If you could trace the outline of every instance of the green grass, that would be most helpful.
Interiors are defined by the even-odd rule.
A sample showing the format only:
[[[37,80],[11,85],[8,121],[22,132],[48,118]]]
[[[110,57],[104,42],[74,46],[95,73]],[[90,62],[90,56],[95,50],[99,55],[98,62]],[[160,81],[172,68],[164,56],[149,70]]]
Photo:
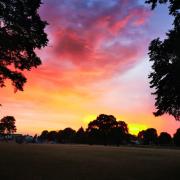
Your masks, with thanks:
[[[9,179],[16,180],[42,180],[46,179],[53,180],[70,180],[68,179],[77,180],[97,180],[102,179],[111,180],[115,179],[120,180],[156,180],[154,179],[163,180],[176,180],[180,179],[180,150],[166,149],[135,148],[133,147],[111,147],[99,146],[77,145],[33,145],[29,144],[25,145],[11,144],[0,144],[0,180],[5,180]]]

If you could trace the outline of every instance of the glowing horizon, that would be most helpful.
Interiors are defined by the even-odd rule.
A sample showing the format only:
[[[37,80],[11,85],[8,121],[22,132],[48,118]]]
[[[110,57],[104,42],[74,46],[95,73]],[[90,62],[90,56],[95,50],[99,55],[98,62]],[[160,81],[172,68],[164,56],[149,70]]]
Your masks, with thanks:
[[[150,72],[150,65],[147,54],[149,41],[157,37],[164,38],[165,33],[171,27],[172,19],[168,14],[166,6],[162,6],[153,11],[142,3],[145,1],[129,0],[108,0],[105,4],[103,0],[88,0],[84,1],[70,0],[64,0],[60,2],[56,0],[44,0],[40,13],[43,18],[48,21],[49,25],[46,30],[50,41],[48,46],[44,49],[37,52],[41,58],[43,64],[30,72],[25,72],[28,81],[24,88],[24,92],[13,93],[13,89],[8,80],[6,88],[1,88],[1,117],[8,115],[14,116],[17,121],[17,125],[18,133],[31,134],[39,133],[43,130],[57,130],[69,127],[76,129],[76,130],[82,126],[86,128],[88,123],[100,114],[112,114],[119,120],[124,120],[129,126],[130,133],[137,134],[137,130],[143,130],[144,128],[153,127],[157,129],[159,134],[162,131],[166,131],[172,135],[179,126],[179,122],[176,122],[173,117],[167,115],[155,118],[152,113],[154,110],[154,98],[151,94],[152,90],[149,87],[149,81],[147,77]],[[166,18],[166,21],[161,20]]]

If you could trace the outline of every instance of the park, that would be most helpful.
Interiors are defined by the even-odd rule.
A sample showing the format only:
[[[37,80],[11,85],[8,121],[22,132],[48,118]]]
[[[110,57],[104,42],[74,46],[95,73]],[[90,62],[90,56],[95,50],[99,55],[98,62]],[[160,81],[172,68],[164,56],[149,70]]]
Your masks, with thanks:
[[[0,180],[180,180],[180,175],[180,27],[180,0],[45,0],[0,0],[0,135]]]
[[[97,180],[102,179],[106,180],[113,179],[132,180],[136,179],[141,180],[147,179],[148,180],[171,180],[169,179],[176,180],[180,175],[179,169],[180,167],[180,150],[175,149],[141,148],[121,146],[119,147],[104,146],[90,145],[56,145],[52,144],[34,145],[30,144],[26,145],[10,144],[0,144],[0,157],[1,161],[0,170],[1,179],[25,180],[44,180],[48,179],[57,180],[61,179],[68,180],[90,180],[92,179]]]

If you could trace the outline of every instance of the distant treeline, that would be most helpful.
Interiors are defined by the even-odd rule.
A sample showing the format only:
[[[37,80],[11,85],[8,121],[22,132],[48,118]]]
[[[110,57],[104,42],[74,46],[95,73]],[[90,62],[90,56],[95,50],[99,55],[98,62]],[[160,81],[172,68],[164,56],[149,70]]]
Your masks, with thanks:
[[[136,136],[129,133],[128,129],[128,125],[123,121],[117,121],[115,117],[113,115],[109,115],[101,114],[96,119],[96,120],[90,122],[88,125],[87,129],[85,131],[82,127],[77,131],[76,131],[71,128],[65,128],[64,130],[54,131],[50,131],[44,130],[38,138],[41,142],[67,143],[88,144],[111,145],[131,144],[154,145],[173,145],[180,146],[180,129],[177,130],[177,131],[172,138],[171,135],[166,132],[161,132],[159,136],[158,137],[157,130],[153,128],[149,128],[146,130],[140,131],[138,135]]]

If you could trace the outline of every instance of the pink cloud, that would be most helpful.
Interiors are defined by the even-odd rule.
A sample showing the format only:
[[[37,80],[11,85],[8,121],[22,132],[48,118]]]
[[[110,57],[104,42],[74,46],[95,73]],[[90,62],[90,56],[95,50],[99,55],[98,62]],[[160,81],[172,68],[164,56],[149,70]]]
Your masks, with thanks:
[[[146,42],[146,29],[142,27],[148,20],[149,11],[145,7],[139,6],[136,0],[109,0],[106,4],[104,1],[92,0],[83,1],[73,0],[64,0],[60,2],[56,0],[45,1],[41,12],[42,16],[49,22],[49,26],[47,30],[50,40],[49,47],[42,51],[40,55],[45,59],[43,66],[36,71],[36,78],[42,79],[51,83],[55,83],[59,86],[67,86],[72,87],[89,83],[111,77],[118,73],[122,73],[131,68],[137,63],[144,52],[143,50]],[[141,29],[141,34],[138,30]]]

